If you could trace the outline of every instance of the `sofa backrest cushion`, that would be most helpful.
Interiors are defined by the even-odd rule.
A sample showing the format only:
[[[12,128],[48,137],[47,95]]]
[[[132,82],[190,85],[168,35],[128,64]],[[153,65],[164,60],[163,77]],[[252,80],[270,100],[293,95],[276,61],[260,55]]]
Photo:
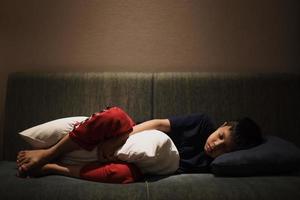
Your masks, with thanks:
[[[189,73],[185,72],[151,73],[126,73],[122,72],[114,73],[14,73],[9,76],[7,87],[6,107],[4,133],[4,159],[15,160],[16,153],[21,149],[30,148],[18,137],[17,133],[30,127],[49,121],[60,118],[74,116],[87,116],[109,105],[117,105],[123,108],[134,120],[138,122],[154,118],[162,118],[193,113],[205,113],[211,115],[215,120],[217,125],[221,125],[224,121],[238,118],[244,116],[249,116],[259,123],[264,134],[276,135],[288,140],[300,146],[300,74],[247,74],[225,73]]]
[[[153,97],[154,95],[153,106],[153,110],[154,118],[163,118],[176,115],[183,115],[191,113],[205,113],[213,117],[218,127],[225,121],[232,120],[245,116],[252,118],[260,125],[264,134],[271,135],[276,135],[293,142],[300,147],[300,125],[299,121],[300,117],[300,74],[247,74],[225,73],[172,73],[156,73],[154,76]]]
[[[152,84],[152,74],[140,73],[35,73],[25,72],[23,73],[14,73],[9,76],[7,87],[6,108],[4,134],[4,159],[9,160],[15,160],[17,152],[22,149],[30,148],[18,135],[17,133],[30,127],[49,121],[60,118],[74,116],[88,116],[97,111],[101,110],[107,106],[117,105],[121,107],[136,121],[142,121],[151,118],[152,102],[151,94]]]

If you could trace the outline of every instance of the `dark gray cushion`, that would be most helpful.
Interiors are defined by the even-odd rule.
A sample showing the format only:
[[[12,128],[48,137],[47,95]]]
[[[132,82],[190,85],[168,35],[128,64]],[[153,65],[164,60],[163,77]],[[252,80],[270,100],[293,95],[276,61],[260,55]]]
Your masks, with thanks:
[[[177,73],[168,72],[166,73],[158,73],[154,74],[153,92],[153,114],[154,118],[166,118],[171,116],[182,115],[193,113],[207,113],[215,120],[217,125],[222,125],[224,121],[236,119],[244,116],[248,116],[258,122],[264,132],[272,134],[291,141],[300,146],[300,123],[296,120],[300,119],[300,92],[295,92],[300,90],[300,74],[259,74],[237,73],[196,73],[198,72],[188,73],[179,72]]]
[[[237,177],[216,177],[212,174],[183,174],[179,175],[175,175],[164,178],[157,181],[151,182],[148,183],[149,191],[149,199],[154,200],[164,200],[168,199],[185,200],[194,200],[199,199],[206,200],[248,200],[272,200],[293,199],[297,200],[300,199],[300,192],[299,187],[300,181],[300,177],[296,176],[273,176],[265,176]]]
[[[145,73],[53,73],[37,73],[25,72],[23,73],[14,73],[9,76],[7,87],[6,112],[5,117],[4,140],[4,159],[9,160],[15,160],[18,151],[24,149],[30,148],[25,142],[21,140],[17,133],[30,127],[49,121],[60,118],[74,116],[88,116],[108,106],[116,105],[123,108],[135,121],[142,121],[151,118],[152,102],[151,97],[152,75]]]
[[[238,176],[261,175],[265,175],[282,173],[291,172],[298,170],[300,165],[300,149],[290,142],[287,141],[275,136],[266,136],[263,144],[257,146],[250,149],[242,150],[224,154],[218,157],[211,163],[212,171],[215,175],[222,176]]]

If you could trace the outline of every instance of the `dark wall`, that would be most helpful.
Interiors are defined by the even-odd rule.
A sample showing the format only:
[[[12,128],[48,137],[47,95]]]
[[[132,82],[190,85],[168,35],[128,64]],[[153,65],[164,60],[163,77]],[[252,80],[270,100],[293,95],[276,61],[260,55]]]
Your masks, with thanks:
[[[0,93],[0,125],[3,124],[3,116],[5,87],[7,76],[10,72],[34,70],[45,71],[189,71],[208,71],[221,72],[225,71],[244,72],[299,72],[299,18],[299,0],[253,0],[249,1],[233,0],[107,0],[69,0],[51,1],[29,0],[25,1],[15,0],[1,0],[0,5]],[[2,136],[0,143],[2,147]]]

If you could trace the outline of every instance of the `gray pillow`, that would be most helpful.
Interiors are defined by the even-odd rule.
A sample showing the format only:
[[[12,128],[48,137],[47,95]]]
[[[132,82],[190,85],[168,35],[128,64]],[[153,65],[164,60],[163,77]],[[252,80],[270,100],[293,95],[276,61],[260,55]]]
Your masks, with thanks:
[[[300,164],[300,149],[292,143],[275,136],[266,136],[263,143],[255,147],[249,149],[232,152],[224,154],[216,158],[211,164],[211,171],[217,176],[242,176],[263,175],[267,175],[284,173],[298,171]]]

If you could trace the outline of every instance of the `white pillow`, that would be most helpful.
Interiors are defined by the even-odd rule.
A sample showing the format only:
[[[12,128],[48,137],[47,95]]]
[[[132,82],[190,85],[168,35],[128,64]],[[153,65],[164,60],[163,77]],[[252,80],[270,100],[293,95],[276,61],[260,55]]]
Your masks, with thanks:
[[[73,130],[75,124],[83,121],[89,117],[83,116],[78,116],[76,117],[71,117],[59,119],[44,123],[25,130],[19,133],[19,135],[35,149],[41,149],[48,148],[56,143],[63,137]],[[97,150],[96,148],[91,151],[87,151],[83,149],[70,152],[66,154],[62,157],[62,162],[68,164],[79,164],[89,162],[97,161]]]
[[[47,148],[55,144],[56,143],[63,137],[71,131],[73,130],[74,124],[85,120],[88,117],[80,116],[78,117],[71,117],[59,119],[44,123],[25,130],[19,133],[21,137],[33,147],[38,149]]]
[[[144,174],[154,174],[161,175],[174,173],[177,169],[179,165],[179,154],[177,148],[169,137],[163,132],[156,130],[146,130],[130,136],[122,147],[116,151],[115,156],[124,161],[135,163],[141,170]],[[83,121],[88,117],[70,117],[55,120],[27,129],[19,133],[22,138],[34,148],[38,149],[43,148],[47,148],[57,143],[60,139],[73,130],[74,124]],[[91,151],[87,151],[83,149],[78,150],[65,154],[60,161],[67,164],[81,164],[96,161],[98,160],[97,153],[97,148],[95,148]]]
[[[119,159],[125,161],[135,163],[141,170],[145,174],[155,174],[159,175],[170,174],[174,173],[179,167],[179,153],[176,147],[173,142],[168,135],[160,131],[156,130],[147,130],[135,134],[130,136],[125,143],[115,154]]]

